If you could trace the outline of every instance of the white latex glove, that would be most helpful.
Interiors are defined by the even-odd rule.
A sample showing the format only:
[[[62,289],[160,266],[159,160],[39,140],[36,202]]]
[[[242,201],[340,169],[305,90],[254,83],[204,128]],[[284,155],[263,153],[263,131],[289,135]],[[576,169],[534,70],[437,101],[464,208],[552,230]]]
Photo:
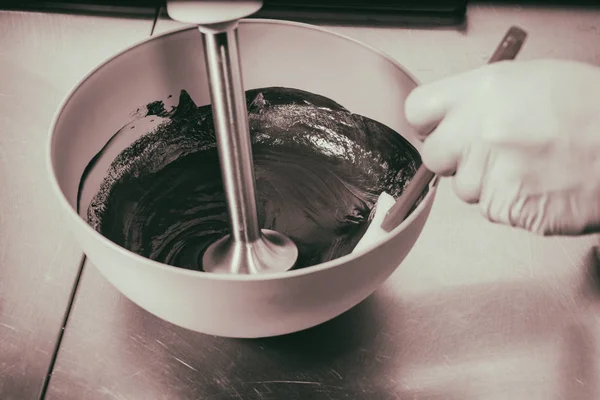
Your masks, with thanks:
[[[425,138],[422,155],[424,164],[433,171],[443,176],[453,175],[455,193],[466,202],[479,204],[485,216],[493,222],[508,224],[546,235],[576,235],[600,231],[600,67],[575,62],[554,60],[531,61],[507,61],[489,65],[416,88],[407,99],[405,111],[409,122],[425,132],[439,123],[436,129]]]

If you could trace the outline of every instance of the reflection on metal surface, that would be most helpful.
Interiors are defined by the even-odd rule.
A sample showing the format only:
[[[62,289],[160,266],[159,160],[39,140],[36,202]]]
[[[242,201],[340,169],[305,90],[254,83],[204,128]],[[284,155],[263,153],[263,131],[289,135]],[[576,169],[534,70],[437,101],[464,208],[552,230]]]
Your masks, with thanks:
[[[557,253],[547,253],[546,262],[537,264],[538,268],[551,267],[554,259],[564,265],[562,277],[551,275],[546,279],[523,278],[442,288],[438,290],[400,294],[398,287],[406,277],[401,268],[380,291],[347,313],[323,325],[291,335],[258,340],[232,340],[203,335],[177,328],[152,316],[123,298],[108,284],[97,285],[103,280],[91,265],[87,266],[77,306],[82,311],[74,315],[57,367],[52,398],[73,383],[95,385],[98,371],[102,371],[103,381],[115,383],[109,389],[124,396],[129,394],[145,398],[161,392],[168,397],[205,398],[219,394],[225,398],[303,399],[316,398],[459,400],[522,400],[595,399],[598,395],[598,360],[600,303],[599,266],[596,248],[585,246],[567,256],[580,261],[564,264],[558,256],[562,250],[557,246]],[[88,347],[105,349],[93,369],[78,368],[82,350]],[[417,265],[406,265],[408,269],[418,269]]]

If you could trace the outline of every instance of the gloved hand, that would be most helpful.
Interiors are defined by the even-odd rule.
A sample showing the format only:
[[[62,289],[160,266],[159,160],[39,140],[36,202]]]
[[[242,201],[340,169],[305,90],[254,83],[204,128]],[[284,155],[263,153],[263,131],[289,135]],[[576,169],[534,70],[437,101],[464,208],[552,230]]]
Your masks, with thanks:
[[[493,222],[507,224],[545,235],[573,235],[600,232],[600,68],[579,62],[552,60],[499,62],[415,88],[407,100],[405,110],[409,122],[425,133],[438,125],[424,140],[422,159],[427,168],[443,176],[453,176],[454,191],[466,202],[479,204],[484,215]]]

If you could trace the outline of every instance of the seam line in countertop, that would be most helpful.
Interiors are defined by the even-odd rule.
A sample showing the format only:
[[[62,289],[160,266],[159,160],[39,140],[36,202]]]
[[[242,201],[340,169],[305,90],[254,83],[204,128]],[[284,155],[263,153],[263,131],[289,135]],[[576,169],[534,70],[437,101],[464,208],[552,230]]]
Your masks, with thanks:
[[[62,342],[63,337],[66,329],[77,292],[82,274],[84,269],[87,258],[85,254],[83,254],[78,271],[69,299],[63,320],[58,334],[58,338],[54,347],[51,360],[43,383],[42,389],[40,393],[39,400],[45,399],[49,386],[55,365]],[[161,6],[157,7],[149,36],[153,36],[157,24],[161,9]]]
[[[49,386],[55,363],[56,362],[62,341],[77,292],[87,256],[84,254],[81,259],[79,268],[69,299],[67,306],[54,348],[50,362],[43,384],[39,399],[42,400],[44,399]]]
[[[156,10],[153,23],[151,29],[150,36],[153,36],[158,20],[162,6],[158,6],[156,9]]]

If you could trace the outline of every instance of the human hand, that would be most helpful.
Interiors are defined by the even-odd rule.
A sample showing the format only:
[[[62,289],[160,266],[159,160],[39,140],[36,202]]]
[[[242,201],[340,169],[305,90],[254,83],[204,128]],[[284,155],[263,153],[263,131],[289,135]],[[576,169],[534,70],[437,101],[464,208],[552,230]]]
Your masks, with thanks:
[[[492,64],[429,84],[418,86],[407,98],[405,110],[408,121],[424,133],[438,125],[424,140],[422,152],[423,163],[432,171],[442,176],[453,176],[454,190],[459,197],[469,203],[478,203],[484,215],[492,222],[507,224],[545,235],[576,235],[600,231],[600,68],[578,62],[553,60],[505,61]]]

